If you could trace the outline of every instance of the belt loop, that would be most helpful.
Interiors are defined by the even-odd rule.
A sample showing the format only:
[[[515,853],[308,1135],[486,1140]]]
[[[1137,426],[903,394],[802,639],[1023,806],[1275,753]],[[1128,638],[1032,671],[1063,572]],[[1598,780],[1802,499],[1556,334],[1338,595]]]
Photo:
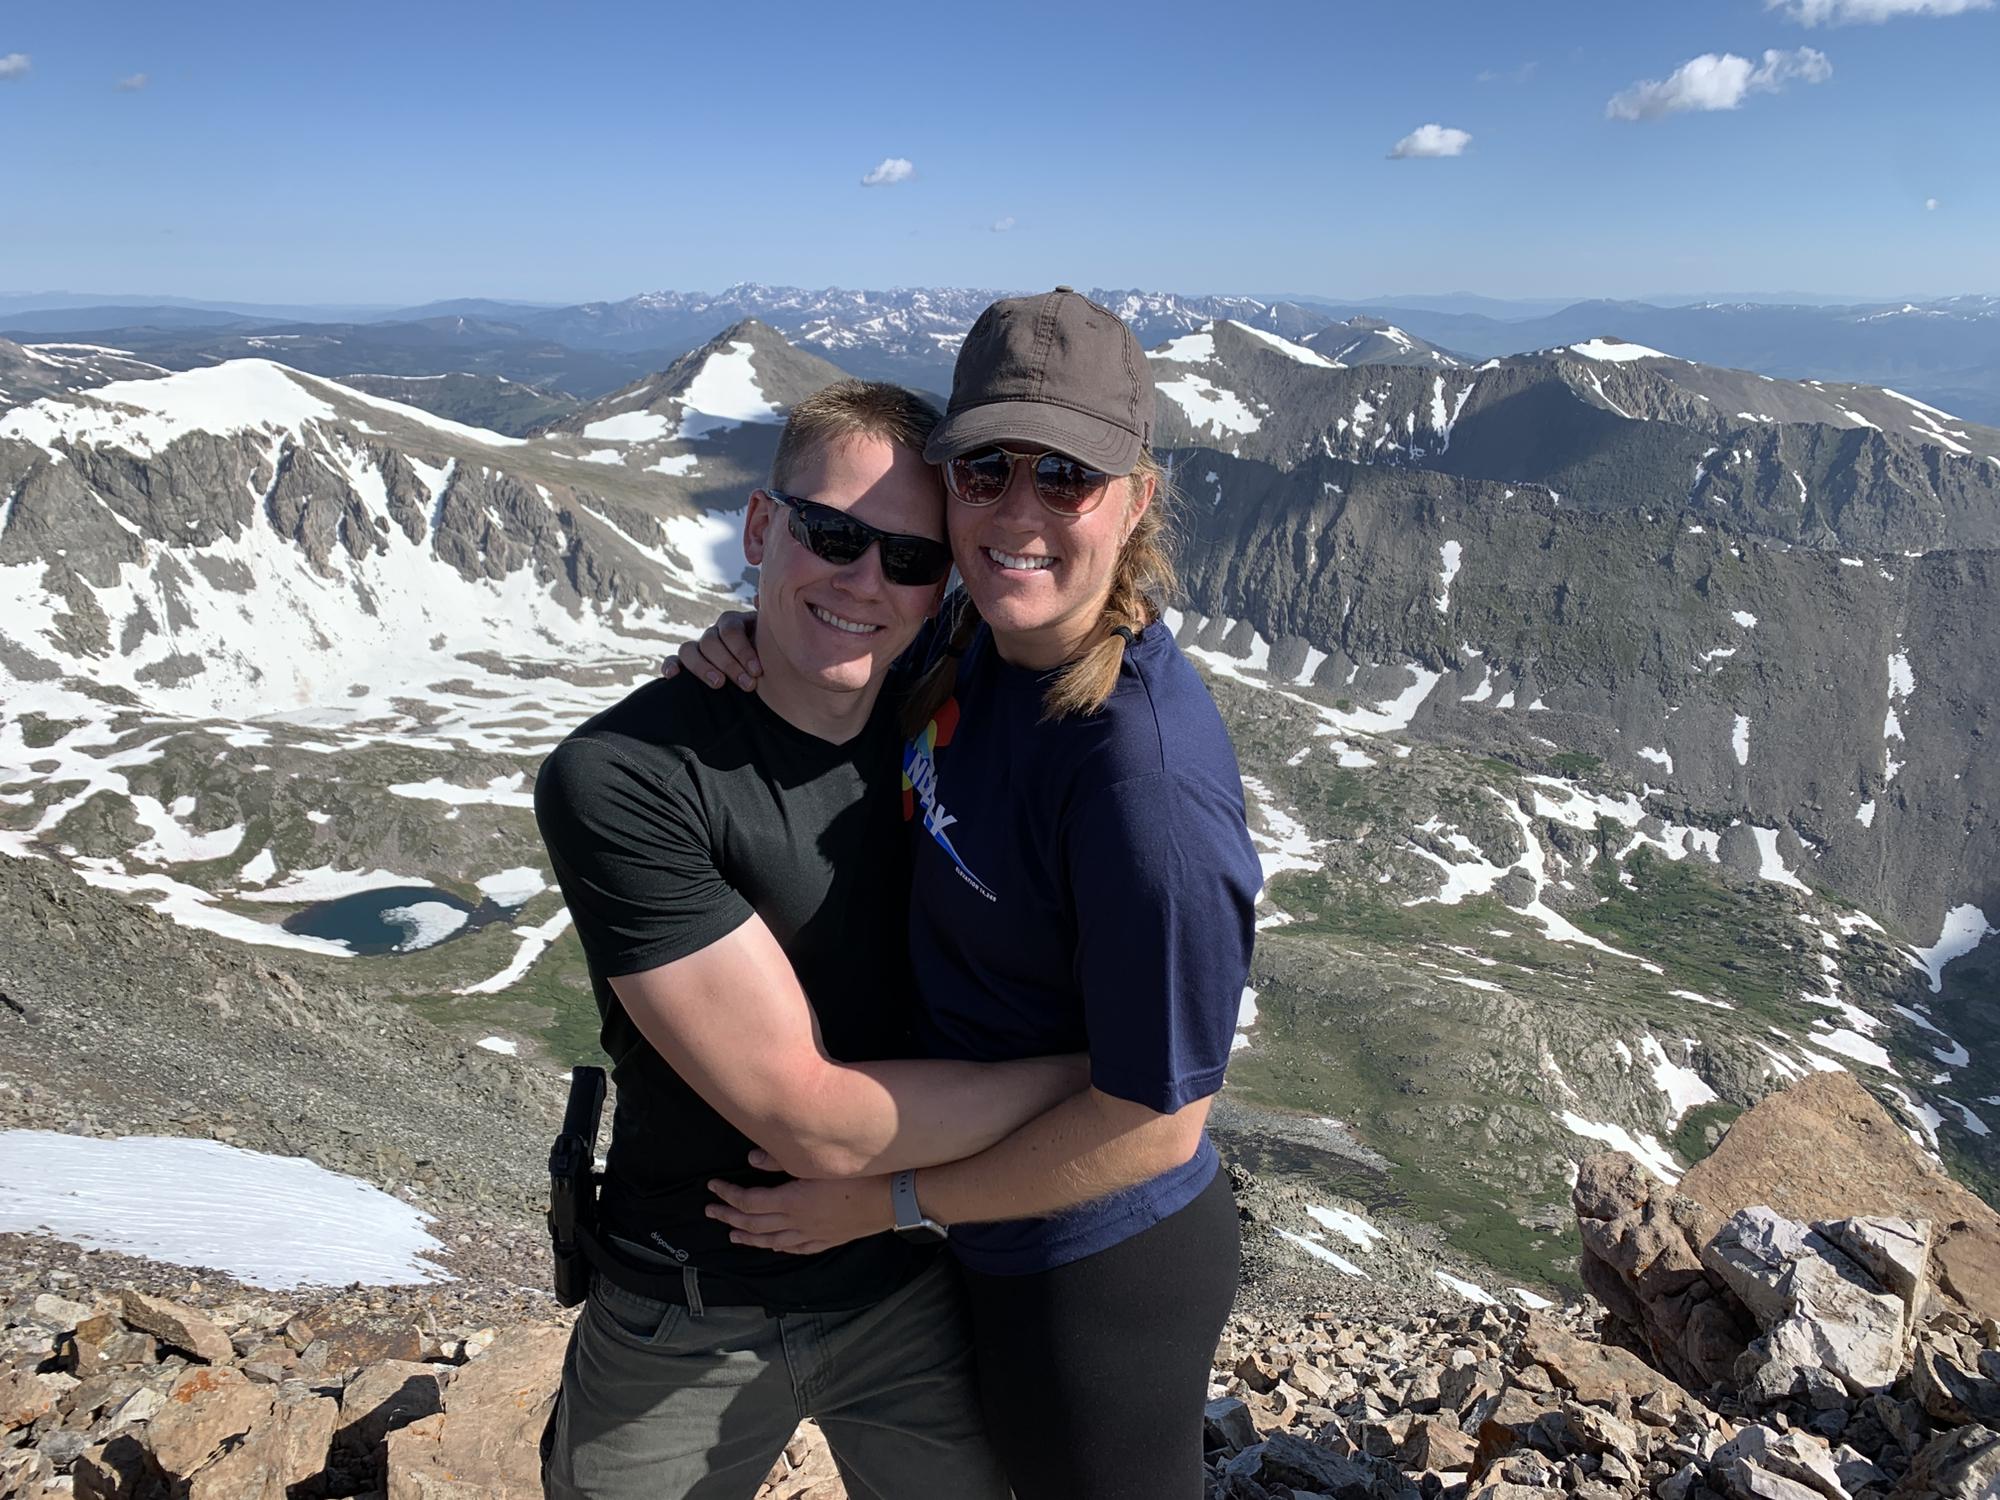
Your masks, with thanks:
[[[691,1264],[682,1267],[683,1288],[690,1319],[701,1320],[705,1317],[705,1308],[700,1292],[698,1271]]]

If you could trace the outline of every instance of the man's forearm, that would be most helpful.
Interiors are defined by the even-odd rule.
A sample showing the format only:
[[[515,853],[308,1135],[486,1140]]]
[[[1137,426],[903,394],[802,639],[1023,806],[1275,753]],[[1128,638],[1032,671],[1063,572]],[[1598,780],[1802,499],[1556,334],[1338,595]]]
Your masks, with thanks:
[[[820,1178],[866,1176],[945,1162],[980,1153],[1088,1086],[1087,1063],[1079,1056],[990,1063],[937,1060],[892,1060],[853,1064],[829,1063],[809,1096],[799,1101],[793,1114],[790,1149],[772,1152],[793,1176]]]
[[[916,1181],[918,1199],[926,1214],[948,1224],[1044,1216],[1141,1183],[1189,1159],[1197,1148],[1209,1101],[1197,1100],[1176,1114],[1164,1115],[1090,1089],[1063,1100],[986,1151],[919,1171]]]

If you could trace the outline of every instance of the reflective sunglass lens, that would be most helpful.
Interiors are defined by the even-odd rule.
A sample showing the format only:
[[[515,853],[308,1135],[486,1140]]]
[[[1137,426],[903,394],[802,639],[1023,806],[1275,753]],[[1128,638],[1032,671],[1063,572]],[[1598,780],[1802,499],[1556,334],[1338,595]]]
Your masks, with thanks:
[[[1013,468],[1013,456],[1001,449],[989,448],[954,458],[949,462],[948,471],[954,494],[963,501],[974,504],[989,504],[999,499],[1006,489]]]
[[[1035,481],[1040,497],[1053,508],[1069,512],[1078,512],[1085,508],[1106,481],[1106,475],[1066,456],[1051,453],[1042,455],[1036,462]]]

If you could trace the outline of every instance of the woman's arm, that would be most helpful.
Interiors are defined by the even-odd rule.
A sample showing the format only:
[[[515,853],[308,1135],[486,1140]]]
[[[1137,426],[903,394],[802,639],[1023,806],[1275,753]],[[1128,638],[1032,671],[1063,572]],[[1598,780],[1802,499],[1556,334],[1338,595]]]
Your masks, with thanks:
[[[915,1178],[919,1201],[927,1214],[945,1223],[984,1222],[1044,1216],[1100,1198],[1151,1179],[1188,1161],[1197,1151],[1212,1100],[1205,1097],[1165,1114],[1089,1087],[1048,1109],[983,1152],[919,1170]]]
[[[1092,1089],[1082,1091],[1051,1107],[985,1151],[916,1172],[916,1194],[923,1213],[948,1225],[1046,1216],[1145,1182],[1190,1159],[1197,1150],[1211,1101],[1203,1097],[1168,1115]],[[733,1243],[808,1254],[894,1227],[888,1174],[847,1180],[801,1180],[770,1188],[749,1188],[715,1180],[709,1186],[722,1201],[707,1208],[709,1216],[731,1225]]]
[[[683,643],[675,655],[662,662],[661,675],[670,679],[686,669],[713,689],[722,688],[726,677],[744,691],[754,691],[762,671],[754,646],[755,613],[725,611],[696,641]]]

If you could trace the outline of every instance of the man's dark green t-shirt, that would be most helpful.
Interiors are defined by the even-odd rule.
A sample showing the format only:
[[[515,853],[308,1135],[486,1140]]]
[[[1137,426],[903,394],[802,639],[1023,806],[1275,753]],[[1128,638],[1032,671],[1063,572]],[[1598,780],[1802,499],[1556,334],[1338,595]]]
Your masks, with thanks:
[[[885,1233],[808,1257],[731,1245],[726,1226],[705,1216],[711,1177],[752,1185],[783,1181],[746,1166],[753,1144],[681,1080],[634,1027],[607,981],[683,959],[729,934],[754,914],[773,932],[817,1015],[826,1050],[845,1062],[912,1056],[912,989],[907,962],[908,844],[903,827],[895,695],[886,691],[865,731],[844,745],[832,745],[789,724],[755,696],[710,690],[685,674],[647,684],[579,728],[546,759],[535,786],[536,818],[587,959],[618,1095],[601,1206],[603,1230],[754,1291],[765,1306],[804,1310],[861,1307],[888,1295],[929,1262],[928,1253]],[[728,1301],[723,1288],[710,1288],[707,1301]]]

